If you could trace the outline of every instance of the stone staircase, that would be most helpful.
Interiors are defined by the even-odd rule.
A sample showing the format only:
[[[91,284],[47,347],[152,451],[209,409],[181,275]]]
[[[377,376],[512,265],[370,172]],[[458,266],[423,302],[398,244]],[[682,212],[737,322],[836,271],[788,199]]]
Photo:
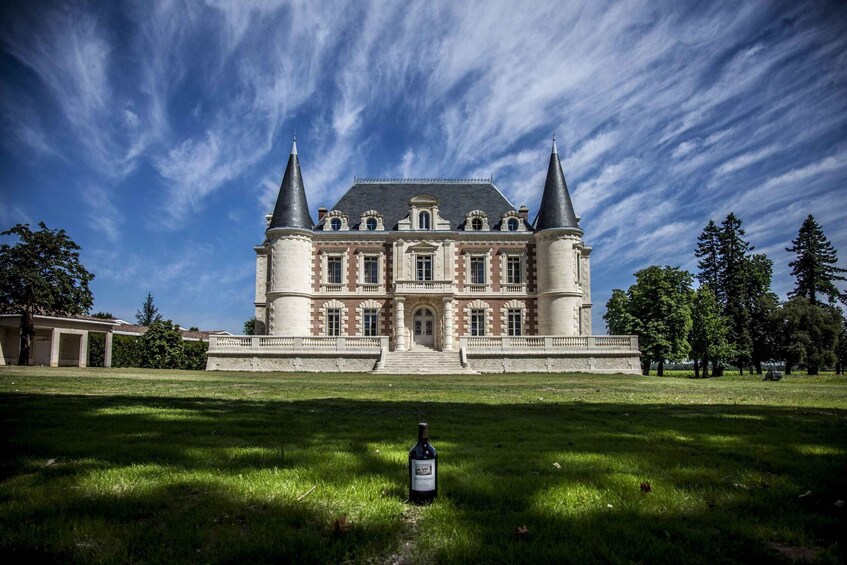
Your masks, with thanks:
[[[372,374],[393,374],[397,375],[426,374],[442,374],[446,375],[457,374],[479,374],[470,368],[461,367],[459,351],[451,351],[443,352],[419,346],[412,350],[401,352],[387,352],[382,368],[374,370]]]

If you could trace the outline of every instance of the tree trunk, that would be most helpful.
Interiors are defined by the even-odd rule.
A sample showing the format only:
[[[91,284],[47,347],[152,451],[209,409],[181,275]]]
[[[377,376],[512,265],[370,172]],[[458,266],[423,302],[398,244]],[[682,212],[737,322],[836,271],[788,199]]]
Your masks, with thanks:
[[[703,359],[702,374],[703,378],[708,378],[709,376],[708,370],[709,366],[709,358],[705,355]]]
[[[763,373],[762,368],[762,364],[760,360],[756,360],[755,363],[756,374],[758,375],[762,375]]]
[[[717,377],[722,377],[724,373],[724,367],[721,365],[714,365],[713,367],[712,376]]]
[[[657,371],[657,376],[659,377],[663,377],[664,361],[664,359],[660,359],[658,362]]]
[[[20,343],[18,365],[23,366],[29,365],[31,350],[32,338],[35,332],[34,327],[33,313],[31,309],[27,308],[21,317],[20,334]]]
[[[819,368],[817,365],[813,365],[809,364],[807,368],[807,375],[812,376],[814,376],[819,375]]]
[[[785,375],[791,375],[792,366],[790,363],[786,362],[785,365]]]
[[[641,361],[642,375],[647,376],[649,376],[650,372],[650,359],[644,359]]]
[[[700,376],[700,369],[699,360],[695,358],[694,361],[694,378],[699,380]]]

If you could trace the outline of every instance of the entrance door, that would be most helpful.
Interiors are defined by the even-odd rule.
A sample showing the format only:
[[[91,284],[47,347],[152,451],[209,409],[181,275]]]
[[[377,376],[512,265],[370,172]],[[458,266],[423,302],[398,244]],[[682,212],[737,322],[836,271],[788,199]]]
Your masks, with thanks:
[[[429,347],[434,347],[434,316],[432,311],[427,308],[422,308],[415,313],[413,319],[414,329],[413,334],[414,346],[419,345]]]

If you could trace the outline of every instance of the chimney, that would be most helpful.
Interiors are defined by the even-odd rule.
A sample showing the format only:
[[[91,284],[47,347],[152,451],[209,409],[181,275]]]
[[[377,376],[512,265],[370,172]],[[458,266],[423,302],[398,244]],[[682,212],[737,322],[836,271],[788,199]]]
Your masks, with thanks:
[[[520,216],[526,225],[528,225],[528,215],[529,211],[526,205],[521,205],[518,212]]]
[[[327,208],[322,206],[318,208],[318,222],[319,222],[326,216],[327,212]]]

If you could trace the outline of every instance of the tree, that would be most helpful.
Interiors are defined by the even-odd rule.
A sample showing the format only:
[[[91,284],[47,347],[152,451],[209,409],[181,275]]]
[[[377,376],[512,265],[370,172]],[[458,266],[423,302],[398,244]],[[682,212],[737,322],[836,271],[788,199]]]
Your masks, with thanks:
[[[805,297],[813,304],[819,304],[818,295],[824,295],[830,304],[840,301],[847,305],[847,293],[840,291],[835,285],[835,281],[846,281],[847,277],[842,276],[847,270],[837,267],[837,254],[831,243],[827,240],[821,227],[811,214],[804,220],[796,238],[792,241],[792,246],[785,250],[796,254],[796,259],[788,263],[792,269],[791,274],[795,277],[796,283],[794,290],[789,293],[789,297]]]
[[[255,330],[256,332],[256,317],[254,316],[245,321],[243,326],[245,335],[256,335]]]
[[[782,353],[785,360],[786,371],[789,375],[793,366],[805,365],[809,375],[818,375],[821,367],[834,364],[837,360],[836,350],[838,343],[838,337],[843,327],[842,315],[836,307],[813,304],[807,298],[798,296],[787,301],[782,307],[782,317],[784,332]]]
[[[733,351],[728,339],[729,326],[716,297],[709,285],[703,285],[695,292],[691,306],[692,326],[690,339],[691,349],[691,356],[694,361],[695,378],[700,378],[699,371],[702,362],[703,378],[709,378],[709,362],[711,361],[714,366],[718,366],[733,355]]]
[[[92,317],[100,319],[109,320],[114,320],[115,318],[111,313],[99,311],[96,313],[92,314]]]
[[[751,247],[742,237],[746,234],[741,225],[742,221],[731,212],[721,224],[719,269],[720,285],[724,303],[724,312],[730,323],[729,338],[735,352],[735,363],[743,373],[743,367],[748,366],[752,357],[752,340],[750,332],[751,315],[748,306],[747,294],[748,284],[748,269],[750,265],[747,254]]]
[[[842,312],[841,319],[841,330],[838,337],[838,344],[835,351],[836,357],[836,374],[840,375],[844,375],[845,367],[847,364],[847,320]]]
[[[745,274],[745,307],[749,314],[750,324],[749,328],[750,342],[750,360],[758,375],[762,373],[762,362],[774,358],[777,354],[774,344],[774,335],[777,330],[775,326],[775,313],[779,303],[778,297],[771,290],[772,271],[773,263],[765,254],[755,254],[746,259]]]
[[[663,376],[664,361],[681,361],[687,358],[690,350],[688,336],[691,329],[691,317],[690,306],[692,274],[677,268],[652,266],[635,273],[636,283],[630,287],[626,293],[616,288],[607,304],[607,311],[604,318],[610,331],[614,333],[636,333],[639,337],[639,345],[642,355],[642,373],[647,375],[654,360],[658,365],[657,376]]]
[[[148,295],[141,309],[136,311],[136,319],[139,325],[145,326],[149,326],[158,321],[162,321],[162,317],[159,313],[159,309],[154,305],[152,294],[148,291]]]
[[[698,267],[700,270],[697,277],[701,285],[705,285],[712,289],[716,297],[720,297],[722,293],[720,281],[720,230],[714,221],[710,220],[698,239],[698,245],[694,255],[698,258]]]
[[[139,339],[138,347],[139,357],[139,366],[146,368],[171,369],[179,369],[183,367],[185,362],[185,356],[182,335],[177,325],[170,321],[155,320]]]
[[[5,236],[14,235],[20,239],[13,247],[5,243],[0,246],[0,310],[21,315],[19,365],[28,365],[31,351],[31,341],[34,334],[34,315],[70,316],[87,313],[94,302],[88,283],[95,277],[86,270],[79,260],[79,246],[62,230],[51,230],[41,221],[38,231],[32,232],[28,224],[19,224],[1,234]]]

